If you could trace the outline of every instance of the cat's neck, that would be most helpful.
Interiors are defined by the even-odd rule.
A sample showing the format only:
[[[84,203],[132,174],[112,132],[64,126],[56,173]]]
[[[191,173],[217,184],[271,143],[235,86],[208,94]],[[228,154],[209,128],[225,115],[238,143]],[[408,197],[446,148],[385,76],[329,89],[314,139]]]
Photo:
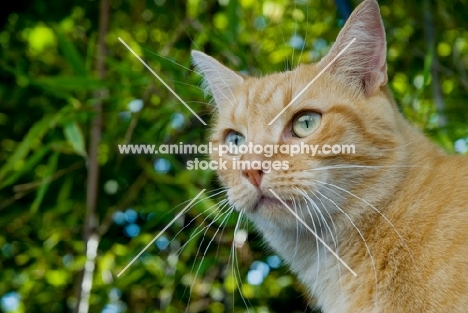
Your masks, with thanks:
[[[348,308],[347,298],[349,293],[347,291],[346,284],[343,284],[343,278],[350,275],[347,271],[332,254],[328,252],[324,246],[309,232],[300,227],[298,231],[287,229],[280,229],[276,226],[271,224],[266,224],[261,221],[257,221],[253,218],[255,225],[259,226],[264,239],[268,242],[275,252],[279,254],[308,290],[310,295],[318,300],[318,304],[324,309],[330,309],[329,312],[346,312]],[[333,233],[333,238],[328,231],[321,231],[316,228],[318,235],[336,252],[340,255],[340,247],[344,242],[338,243],[338,238],[342,238],[342,235],[338,233]],[[339,232],[344,231],[344,226],[337,230],[330,224],[330,228]],[[335,227],[339,227],[339,223],[335,223]]]

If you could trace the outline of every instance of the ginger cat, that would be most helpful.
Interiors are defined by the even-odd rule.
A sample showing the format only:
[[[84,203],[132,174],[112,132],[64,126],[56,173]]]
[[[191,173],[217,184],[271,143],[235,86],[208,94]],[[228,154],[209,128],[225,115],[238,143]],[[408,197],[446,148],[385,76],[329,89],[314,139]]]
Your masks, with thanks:
[[[289,168],[269,171],[265,169],[224,169],[218,171],[220,182],[228,188],[229,202],[252,221],[271,248],[279,254],[307,288],[310,297],[324,313],[368,312],[468,312],[468,158],[459,156],[449,156],[408,123],[399,111],[387,86],[385,33],[377,2],[373,0],[364,0],[353,13],[340,33],[329,54],[316,64],[302,65],[291,71],[274,74],[259,78],[239,75],[203,53],[194,51],[192,55],[197,69],[201,71],[217,105],[216,121],[211,138],[214,146],[229,143],[236,145],[249,142],[256,144],[355,144],[355,154],[318,155],[302,154],[291,156],[277,152],[269,158],[261,154],[225,154],[222,159],[288,161]],[[272,193],[271,188],[358,276],[353,275]],[[355,42],[325,70],[319,78],[270,125],[275,116],[355,38]],[[211,158],[218,160],[216,152]]]

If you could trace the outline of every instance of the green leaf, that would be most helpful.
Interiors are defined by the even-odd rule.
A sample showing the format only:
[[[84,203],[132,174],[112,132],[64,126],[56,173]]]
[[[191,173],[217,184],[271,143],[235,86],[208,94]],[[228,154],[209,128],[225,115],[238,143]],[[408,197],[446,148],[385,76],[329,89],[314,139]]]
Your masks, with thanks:
[[[65,58],[70,64],[72,66],[75,73],[80,76],[86,76],[85,64],[75,45],[67,37],[58,27],[54,26],[53,28],[57,36],[59,45],[63,54]]]
[[[52,175],[56,170],[58,162],[58,159],[59,153],[54,153],[49,159],[44,177],[42,183],[37,192],[36,197],[31,207],[31,213],[36,213],[42,202],[44,198],[46,192],[50,184]]]
[[[71,194],[73,183],[73,179],[72,177],[68,177],[61,185],[61,187],[57,195],[57,202],[59,208],[63,202],[64,203],[71,198]]]
[[[228,13],[229,27],[232,37],[233,38],[237,38],[238,31],[239,27],[239,14],[238,16],[239,9],[239,5],[238,1],[229,1],[228,6]]]
[[[424,81],[423,88],[425,87],[429,79],[430,72],[434,58],[434,48],[432,45],[429,50],[426,54],[424,60],[423,83]]]
[[[84,90],[91,91],[105,87],[105,83],[99,80],[85,77],[78,77],[68,76],[62,75],[64,76],[44,77],[37,79],[31,80],[31,84],[33,84],[46,89],[51,88],[66,91],[80,91]]]
[[[0,181],[2,181],[6,174],[12,170],[16,162],[24,158],[29,152],[32,141],[42,137],[45,132],[49,129],[56,115],[50,115],[45,117],[32,126],[32,127],[26,135],[23,140],[16,148],[13,153],[8,159],[8,160],[0,169]]]
[[[0,183],[0,189],[1,189],[16,182],[20,177],[26,173],[28,173],[34,169],[35,167],[50,150],[50,145],[45,145],[47,146],[42,147],[26,160],[26,163],[22,167],[20,170],[16,171],[10,176]]]
[[[67,284],[70,277],[70,273],[65,270],[61,269],[57,270],[48,270],[45,274],[45,278],[48,283],[54,286],[58,286],[62,285]]]
[[[84,137],[80,128],[77,124],[76,122],[69,122],[65,125],[64,129],[64,133],[65,137],[67,140],[72,146],[74,151],[78,154],[82,156],[86,156]]]

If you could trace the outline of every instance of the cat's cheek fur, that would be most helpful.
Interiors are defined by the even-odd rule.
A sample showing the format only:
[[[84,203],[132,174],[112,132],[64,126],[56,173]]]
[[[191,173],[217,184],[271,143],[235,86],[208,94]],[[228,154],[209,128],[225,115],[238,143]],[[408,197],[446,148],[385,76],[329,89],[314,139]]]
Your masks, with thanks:
[[[229,201],[229,205],[234,207],[238,211],[250,211],[254,210],[258,200],[259,200],[259,196],[256,188],[251,185],[245,178],[243,178],[239,170],[235,170],[232,168],[233,160],[233,156],[228,158],[218,158],[217,160],[227,161],[226,164],[227,169],[217,171],[218,178],[222,186],[229,187],[227,192],[227,196]],[[212,156],[211,159],[215,159],[218,157]]]

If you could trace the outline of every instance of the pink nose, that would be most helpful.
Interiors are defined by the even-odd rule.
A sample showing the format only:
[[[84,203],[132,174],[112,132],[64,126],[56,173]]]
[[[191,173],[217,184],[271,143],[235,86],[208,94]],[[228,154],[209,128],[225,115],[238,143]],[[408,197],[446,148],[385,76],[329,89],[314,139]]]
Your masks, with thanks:
[[[252,185],[258,188],[260,186],[263,175],[263,171],[262,170],[258,170],[250,169],[248,170],[243,170],[242,173],[249,181]]]

